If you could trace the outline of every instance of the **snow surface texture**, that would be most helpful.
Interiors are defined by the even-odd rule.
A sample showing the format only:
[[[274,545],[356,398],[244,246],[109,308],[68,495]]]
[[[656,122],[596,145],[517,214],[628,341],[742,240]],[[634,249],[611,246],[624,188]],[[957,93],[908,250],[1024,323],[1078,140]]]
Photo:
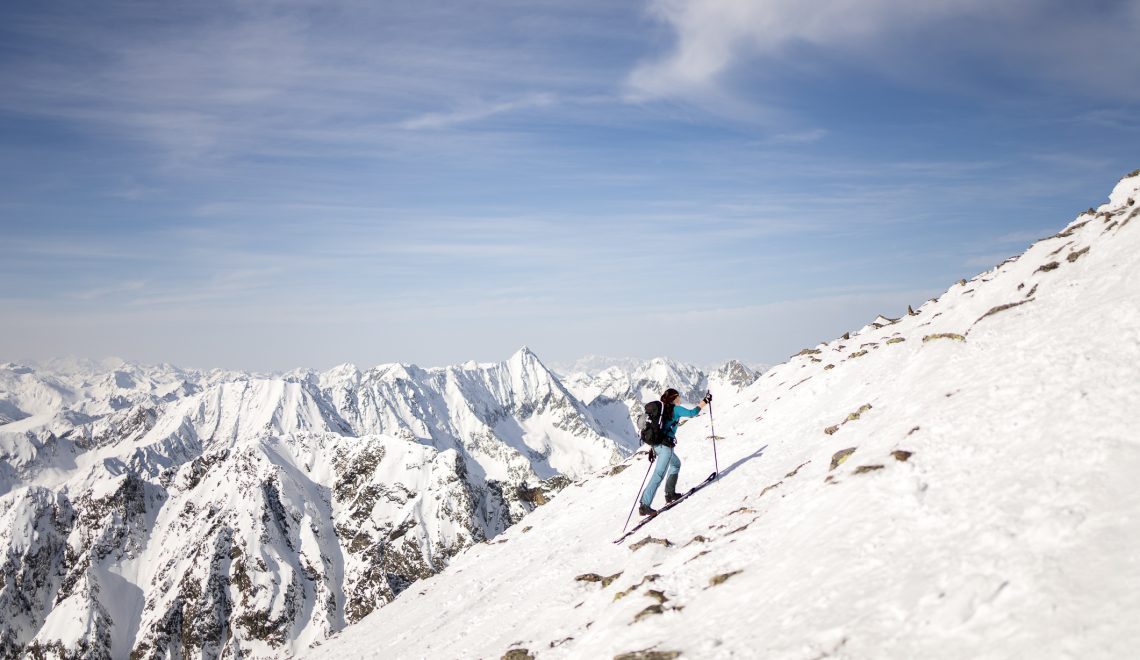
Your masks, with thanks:
[[[451,557],[479,541],[492,539],[570,482],[626,458],[637,445],[629,409],[608,401],[599,417],[525,348],[505,362],[430,369],[392,363],[363,372],[347,364],[322,373],[300,370],[280,376],[67,360],[38,365],[0,364],[0,658],[39,653],[46,657],[280,657],[297,652],[369,614],[415,582],[444,568]],[[686,373],[696,386],[708,380],[698,370],[657,359],[662,373]]]
[[[446,570],[413,586],[390,604],[311,652],[313,658],[600,657],[925,658],[1133,658],[1140,643],[1140,501],[1133,484],[1140,467],[1136,425],[1140,397],[1140,172],[1118,184],[1108,203],[1077,218],[1064,230],[897,320],[882,317],[858,331],[802,351],[738,394],[715,400],[720,479],[652,522],[621,545],[613,545],[647,468],[643,452],[578,482],[495,540],[458,555]],[[680,429],[681,487],[691,486],[713,471],[709,415],[701,415]]]

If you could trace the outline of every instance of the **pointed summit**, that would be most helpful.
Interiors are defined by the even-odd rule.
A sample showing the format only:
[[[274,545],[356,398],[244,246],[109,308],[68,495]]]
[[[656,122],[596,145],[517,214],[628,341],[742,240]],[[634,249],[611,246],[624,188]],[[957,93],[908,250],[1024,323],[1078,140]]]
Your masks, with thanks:
[[[752,384],[759,376],[757,372],[737,360],[730,360],[714,371],[711,375],[719,384],[723,383],[734,387],[740,389]]]
[[[546,367],[538,357],[528,346],[524,345],[507,360],[507,364],[512,367],[518,366],[531,371],[537,367],[543,371],[547,371]]]

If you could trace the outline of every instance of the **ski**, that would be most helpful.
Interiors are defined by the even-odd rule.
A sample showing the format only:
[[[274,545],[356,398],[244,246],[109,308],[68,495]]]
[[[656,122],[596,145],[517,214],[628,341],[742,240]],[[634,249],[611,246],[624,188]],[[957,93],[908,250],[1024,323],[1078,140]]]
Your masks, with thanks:
[[[674,501],[658,509],[657,513],[643,518],[639,521],[628,531],[613,542],[615,544],[619,544],[631,536],[641,528],[666,511],[678,505],[694,493],[713,482],[717,478],[718,473],[714,471],[702,482],[691,488]]]

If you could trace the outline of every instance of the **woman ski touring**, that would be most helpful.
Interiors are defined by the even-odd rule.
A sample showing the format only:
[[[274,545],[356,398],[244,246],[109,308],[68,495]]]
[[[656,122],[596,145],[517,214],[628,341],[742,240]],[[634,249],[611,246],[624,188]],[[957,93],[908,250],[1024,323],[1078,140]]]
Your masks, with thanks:
[[[643,516],[654,516],[657,512],[651,505],[663,478],[665,482],[665,497],[667,505],[681,497],[675,490],[681,463],[675,452],[676,432],[681,419],[696,416],[711,402],[712,396],[710,392],[698,403],[696,408],[687,408],[676,404],[681,394],[675,389],[669,388],[659,397],[662,404],[660,442],[654,445],[652,449],[656,456],[652,475],[641,496],[639,514]]]

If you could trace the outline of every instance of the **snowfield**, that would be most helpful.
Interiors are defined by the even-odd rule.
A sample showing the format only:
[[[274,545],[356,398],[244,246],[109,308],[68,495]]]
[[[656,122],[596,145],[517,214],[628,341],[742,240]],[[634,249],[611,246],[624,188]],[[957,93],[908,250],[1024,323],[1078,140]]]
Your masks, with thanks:
[[[881,317],[861,330],[804,350],[741,391],[715,399],[720,478],[619,545],[614,543],[647,469],[644,453],[595,471],[500,535],[457,555],[445,570],[404,590],[395,600],[309,652],[311,658],[676,658],[1134,658],[1140,641],[1140,500],[1133,485],[1140,467],[1137,425],[1140,401],[1140,171],[1119,182],[1106,205],[1081,215],[1064,230],[896,320]],[[681,427],[682,488],[700,481],[714,469],[708,414]]]

